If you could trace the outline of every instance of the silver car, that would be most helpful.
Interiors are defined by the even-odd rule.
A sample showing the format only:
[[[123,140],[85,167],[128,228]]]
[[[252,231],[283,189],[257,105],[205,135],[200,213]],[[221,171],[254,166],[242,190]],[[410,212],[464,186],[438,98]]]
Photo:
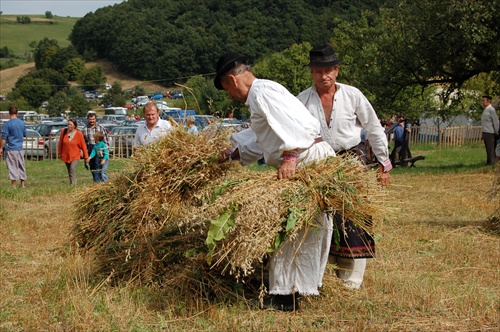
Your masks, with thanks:
[[[44,141],[42,136],[36,131],[32,129],[26,129],[26,136],[23,141],[23,148],[25,157],[32,159],[43,159],[44,155]]]

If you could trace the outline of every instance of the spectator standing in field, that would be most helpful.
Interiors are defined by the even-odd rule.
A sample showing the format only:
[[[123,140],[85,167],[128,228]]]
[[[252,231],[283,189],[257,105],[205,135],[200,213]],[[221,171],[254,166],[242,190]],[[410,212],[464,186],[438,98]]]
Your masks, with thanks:
[[[399,124],[394,128],[394,140],[395,144],[390,156],[391,162],[394,168],[395,165],[396,159],[396,158],[400,159],[400,154],[403,147],[403,142],[405,133],[404,124],[404,120],[400,120]]]
[[[491,104],[492,98],[491,96],[486,95],[482,97],[482,104],[484,108],[481,119],[482,137],[484,141],[486,152],[487,157],[486,162],[488,165],[492,165],[496,163],[495,146],[495,141],[498,136],[499,132],[499,119],[495,109]]]
[[[159,110],[154,102],[148,102],[145,106],[143,111],[143,115],[145,119],[145,123],[140,125],[137,130],[134,139],[134,147],[138,147],[146,145],[154,141],[163,136],[168,134],[172,127],[169,121],[161,119],[159,115]]]
[[[275,82],[256,78],[251,71],[251,58],[235,53],[230,52],[223,55],[217,62],[214,83],[217,89],[228,91],[230,99],[235,99],[247,105],[250,111],[251,129],[241,131],[232,135],[231,140],[236,149],[225,151],[221,156],[220,160],[238,159],[245,165],[255,162],[264,156],[266,163],[277,169],[277,179],[286,179],[294,175],[297,168],[308,162],[319,160],[335,155],[333,149],[321,139],[319,123],[293,95],[281,85]],[[294,241],[287,241],[279,251],[271,256],[269,275],[269,293],[273,297],[266,300],[264,306],[286,311],[299,309],[294,294],[318,295],[327,261],[333,221],[324,213],[317,216],[317,227],[312,227],[307,231],[302,230]]]
[[[17,180],[20,180],[20,188],[25,188],[26,172],[23,145],[24,137],[26,137],[26,129],[24,121],[18,118],[18,111],[17,106],[13,105],[9,107],[9,112],[10,120],[5,123],[2,133],[0,143],[0,159],[4,152],[9,177],[13,188],[17,188]]]
[[[71,185],[76,185],[77,181],[76,174],[76,169],[82,154],[85,160],[89,157],[86,144],[82,132],[77,129],[77,123],[75,119],[71,118],[68,121],[68,128],[62,128],[58,148],[58,155],[65,164],[67,168],[70,182]]]
[[[188,115],[186,122],[187,122],[188,132],[188,133],[193,134],[198,134],[198,129],[196,125],[195,124],[195,117],[191,115],[189,117]]]
[[[379,164],[377,172],[377,180],[384,186],[389,183],[389,172],[392,168],[389,156],[387,140],[384,130],[373,108],[370,103],[360,90],[352,86],[335,82],[340,69],[341,60],[336,57],[331,46],[325,45],[311,49],[309,67],[312,78],[315,84],[298,95],[298,99],[306,106],[309,111],[321,123],[321,136],[328,142],[338,155],[349,153],[355,154],[362,157],[359,147],[362,128],[366,131],[371,148]],[[366,266],[366,258],[373,258],[375,251],[375,242],[371,236],[349,220],[345,220],[346,226],[344,226],[344,218],[337,213],[334,217],[334,226],[341,235],[339,244],[332,241],[330,253],[330,262],[338,265],[337,273],[338,277],[343,280],[346,287],[354,289],[359,289],[362,283]],[[371,225],[371,220],[366,220],[367,226]]]
[[[95,133],[94,138],[96,143],[93,148],[89,156],[86,160],[88,163],[93,157],[97,158],[97,166],[94,172],[96,172],[98,180],[97,182],[104,182],[108,181],[107,171],[109,159],[109,149],[107,145],[104,141],[104,135],[101,133]]]
[[[108,140],[107,131],[104,127],[97,123],[97,114],[90,111],[87,115],[87,119],[88,123],[83,129],[83,135],[86,143],[87,151],[92,151],[96,143],[95,138],[95,133],[101,133],[104,137],[104,144],[109,145]],[[95,156],[88,161],[90,169],[94,182],[100,182],[100,178],[96,170],[100,167],[98,159]]]

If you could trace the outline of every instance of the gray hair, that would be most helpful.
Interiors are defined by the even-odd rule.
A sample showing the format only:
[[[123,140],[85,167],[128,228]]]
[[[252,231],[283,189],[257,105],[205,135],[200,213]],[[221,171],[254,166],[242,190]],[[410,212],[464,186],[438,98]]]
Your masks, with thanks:
[[[237,76],[238,75],[246,71],[252,71],[251,65],[247,64],[243,62],[238,61],[235,66],[231,69],[219,79],[222,81],[226,81],[227,84],[227,79],[229,75]]]

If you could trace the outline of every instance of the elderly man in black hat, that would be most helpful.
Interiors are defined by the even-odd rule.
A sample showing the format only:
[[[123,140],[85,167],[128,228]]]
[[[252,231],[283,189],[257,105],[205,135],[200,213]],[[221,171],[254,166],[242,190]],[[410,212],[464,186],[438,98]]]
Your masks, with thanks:
[[[377,178],[382,185],[387,185],[389,181],[389,172],[392,168],[389,155],[387,138],[376,114],[370,103],[360,90],[354,87],[336,82],[340,67],[341,60],[336,57],[331,46],[325,45],[311,49],[309,66],[311,75],[315,85],[299,94],[298,98],[307,108],[312,115],[320,121],[322,138],[328,142],[338,155],[350,152],[357,155],[361,153],[358,147],[361,142],[361,131],[364,129],[373,152],[379,163]],[[375,250],[375,244],[371,236],[338,214],[334,218],[334,224],[340,232],[340,243],[331,243],[330,262],[336,263],[339,268],[337,274],[344,282],[347,288],[358,289],[362,283],[366,266],[366,258],[373,257]]]
[[[251,60],[247,57],[231,52],[223,55],[217,63],[217,72],[214,83],[217,88],[226,90],[231,98],[246,104],[250,109],[251,128],[232,135],[231,140],[235,149],[224,152],[223,160],[239,159],[243,165],[250,164],[264,157],[266,164],[276,168],[278,179],[285,179],[293,175],[297,168],[308,162],[322,159],[335,155],[333,149],[320,138],[320,124],[308,111],[300,101],[281,85],[275,82],[256,78],[251,71]],[[332,231],[332,219],[321,213],[317,218],[318,227],[313,227],[306,231],[302,230],[294,240],[288,241],[280,249],[271,256],[269,274],[269,293],[274,296],[265,302],[265,306],[287,311],[299,309],[294,294],[318,295],[327,261]]]

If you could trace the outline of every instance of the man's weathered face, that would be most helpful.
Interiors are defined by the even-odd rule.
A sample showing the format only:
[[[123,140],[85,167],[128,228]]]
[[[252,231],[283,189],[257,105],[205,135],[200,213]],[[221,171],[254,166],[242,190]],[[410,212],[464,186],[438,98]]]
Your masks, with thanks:
[[[221,84],[225,91],[227,91],[231,100],[235,99],[243,103],[247,102],[246,101],[246,97],[239,88],[241,85],[238,80],[238,75],[228,75],[228,76],[222,79],[221,80]]]
[[[330,88],[335,85],[337,76],[339,72],[340,66],[332,66],[330,67],[310,67],[310,71],[312,78],[315,83],[316,87],[320,89],[326,90]]]
[[[147,124],[148,125],[156,125],[157,121],[158,123],[159,116],[159,112],[157,108],[155,107],[145,107],[144,112],[144,117]]]

